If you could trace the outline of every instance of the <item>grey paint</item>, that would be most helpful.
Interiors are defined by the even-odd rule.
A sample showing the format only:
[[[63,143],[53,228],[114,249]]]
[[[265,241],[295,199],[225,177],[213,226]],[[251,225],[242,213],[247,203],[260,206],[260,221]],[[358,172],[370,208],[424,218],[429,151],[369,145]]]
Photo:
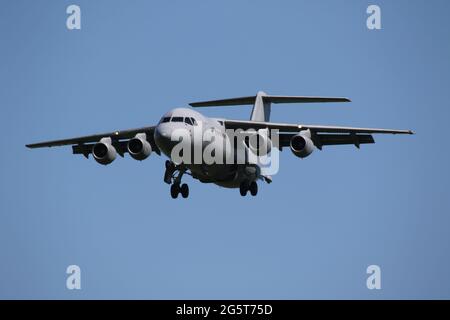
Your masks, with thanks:
[[[362,136],[363,133],[368,134],[382,133],[395,134],[413,134],[411,130],[401,130],[310,125],[281,123],[270,123],[271,103],[293,103],[298,102],[302,103],[321,102],[349,102],[349,98],[336,98],[293,96],[271,96],[261,91],[255,96],[190,103],[194,107],[229,106],[234,105],[253,104],[250,121],[218,119],[206,117],[195,110],[188,108],[177,108],[165,113],[162,117],[190,117],[203,124],[203,132],[212,128],[216,131],[217,137],[223,137],[226,129],[278,129],[281,136],[286,138],[286,142],[282,143],[277,147],[289,146],[289,139],[300,133],[304,136],[312,139],[318,149],[327,144],[353,144],[358,147],[360,143],[372,143],[373,139],[369,136]],[[154,150],[158,153],[163,152],[169,159],[174,142],[170,139],[174,130],[190,126],[183,122],[162,122],[157,125],[122,131],[117,131],[74,138],[36,143],[27,145],[30,148],[49,147],[67,145],[73,145],[74,153],[83,153],[87,158],[93,145],[87,143],[95,143],[99,142],[108,143],[116,148],[120,155],[127,151],[122,148],[123,142],[136,137],[146,137],[150,145],[158,149]],[[204,164],[181,165],[178,169],[182,173],[180,178],[173,181],[179,183],[183,173],[189,172],[196,179],[205,183],[214,183],[222,187],[235,188],[258,180],[271,181],[271,177],[262,177],[260,168],[250,164],[235,165],[217,164],[208,165]],[[296,151],[296,155],[309,155],[313,150],[304,153]],[[320,139],[321,135],[327,139],[328,143],[321,143]],[[333,133],[333,135],[323,135],[323,133]],[[170,178],[165,182],[173,182]],[[202,144],[201,149],[207,146]],[[308,140],[309,150],[311,146]]]

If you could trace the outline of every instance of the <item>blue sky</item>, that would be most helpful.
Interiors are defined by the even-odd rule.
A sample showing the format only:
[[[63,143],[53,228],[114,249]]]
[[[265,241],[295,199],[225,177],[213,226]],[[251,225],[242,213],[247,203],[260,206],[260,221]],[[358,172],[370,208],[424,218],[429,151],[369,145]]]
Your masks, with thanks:
[[[450,250],[449,149],[446,137],[449,117],[448,92],[450,81],[449,2],[442,1],[77,1],[2,1],[0,13],[0,70],[1,146],[0,298],[97,298],[194,299],[237,298],[252,299],[355,298],[450,298]],[[126,157],[104,167],[71,153],[70,147],[38,150],[25,149],[26,143],[155,124],[167,110],[193,101],[255,94],[260,89],[272,94],[349,96],[352,104],[306,105],[277,105],[272,108],[272,121],[411,129],[418,133],[413,136],[375,136],[376,144],[356,149],[351,146],[323,148],[302,161],[286,150],[282,153],[280,171],[271,185],[260,185],[258,197],[240,197],[239,192],[186,179],[191,189],[189,200],[172,200],[162,179],[165,159],[154,155],[141,163]],[[204,109],[205,115],[244,119],[250,116],[250,107]],[[66,28],[66,6],[75,3],[82,8],[82,30],[70,31]],[[74,263],[82,269],[82,290],[67,291],[65,268]],[[367,5],[379,4],[382,14],[382,30],[370,31],[366,28]],[[382,290],[366,289],[367,265],[380,265],[382,273]]]

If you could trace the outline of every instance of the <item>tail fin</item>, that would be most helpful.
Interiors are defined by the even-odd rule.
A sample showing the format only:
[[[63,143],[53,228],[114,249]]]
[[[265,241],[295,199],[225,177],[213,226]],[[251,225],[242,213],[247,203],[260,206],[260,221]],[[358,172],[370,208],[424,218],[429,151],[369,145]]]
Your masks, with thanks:
[[[271,103],[270,101],[267,101],[263,98],[268,97],[266,93],[259,91],[256,96],[250,119],[252,121],[262,121],[266,122],[270,121]]]
[[[190,103],[192,107],[228,106],[237,105],[253,105],[250,121],[261,121],[268,122],[270,119],[271,103],[317,103],[340,102],[350,102],[351,100],[347,98],[337,97],[321,97],[299,96],[278,96],[268,95],[261,91],[255,96],[251,96],[227,99]]]

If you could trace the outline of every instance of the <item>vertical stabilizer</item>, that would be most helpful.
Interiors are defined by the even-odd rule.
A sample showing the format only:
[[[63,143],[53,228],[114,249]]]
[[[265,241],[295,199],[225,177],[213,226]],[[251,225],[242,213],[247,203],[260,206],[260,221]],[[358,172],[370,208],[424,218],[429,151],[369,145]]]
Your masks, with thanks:
[[[262,98],[267,96],[266,92],[260,91],[259,91],[256,96],[256,97],[252,111],[250,120],[255,121],[268,122],[270,119],[271,106],[271,102],[267,100],[266,100]]]

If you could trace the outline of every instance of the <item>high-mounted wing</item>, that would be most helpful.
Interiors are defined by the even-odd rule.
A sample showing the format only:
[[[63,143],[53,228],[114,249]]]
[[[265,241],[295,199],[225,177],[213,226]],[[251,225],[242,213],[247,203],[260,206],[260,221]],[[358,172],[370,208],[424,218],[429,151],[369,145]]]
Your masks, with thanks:
[[[27,144],[26,147],[31,148],[53,147],[58,146],[73,145],[73,154],[82,154],[86,156],[91,152],[93,144],[98,142],[104,138],[110,138],[118,153],[122,155],[126,150],[126,141],[136,136],[136,134],[145,133],[148,141],[154,151],[158,154],[161,154],[155,143],[153,138],[154,126],[146,127],[133,129],[103,133],[66,139],[48,141],[30,144]]]
[[[315,133],[317,134],[312,134],[311,139],[316,147],[320,149],[324,146],[331,145],[354,145],[359,148],[360,144],[370,144],[375,143],[373,136],[369,134],[358,134],[354,133],[346,134],[319,134]],[[294,133],[278,133],[278,147],[289,147],[292,139],[296,134]]]
[[[244,130],[253,129],[257,130],[262,129],[271,129],[279,130],[278,134],[280,147],[288,146],[292,137],[302,131],[310,130],[311,134],[311,138],[316,146],[320,149],[323,145],[335,145],[352,144],[358,147],[361,144],[367,144],[375,142],[371,134],[414,134],[411,130],[382,129],[374,128],[347,127],[337,126],[328,126],[280,123],[233,120],[224,120],[225,127],[228,129],[240,129]]]
[[[267,122],[247,121],[239,120],[224,120],[225,127],[228,129],[241,129],[245,130],[250,129],[277,129],[281,132],[299,132],[303,130],[311,130],[311,132],[320,133],[364,133],[399,134],[412,134],[414,133],[410,130],[382,129],[372,128],[347,127],[337,126],[327,126],[313,125],[295,124],[277,123]]]
[[[120,131],[116,131],[104,133],[65,139],[48,141],[30,144],[27,144],[26,147],[31,148],[53,147],[56,146],[72,145],[85,143],[96,142],[105,137],[109,137],[113,140],[129,139],[133,137],[139,133],[147,133],[147,136],[153,136],[154,126],[150,127],[145,127],[139,128]]]

